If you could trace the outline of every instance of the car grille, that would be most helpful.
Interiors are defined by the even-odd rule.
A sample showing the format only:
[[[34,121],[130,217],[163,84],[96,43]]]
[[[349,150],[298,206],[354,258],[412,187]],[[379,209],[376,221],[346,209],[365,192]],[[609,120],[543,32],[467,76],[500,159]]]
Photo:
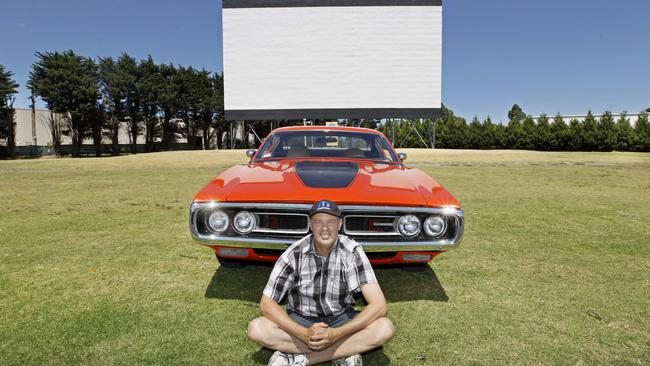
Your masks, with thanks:
[[[257,219],[257,228],[252,232],[254,233],[306,235],[309,231],[308,222],[308,215],[306,214],[279,212],[261,212],[257,213],[253,212]]]
[[[344,217],[344,223],[343,230],[347,235],[354,236],[396,236],[400,235],[395,229],[395,222],[399,216],[358,215],[349,215]]]

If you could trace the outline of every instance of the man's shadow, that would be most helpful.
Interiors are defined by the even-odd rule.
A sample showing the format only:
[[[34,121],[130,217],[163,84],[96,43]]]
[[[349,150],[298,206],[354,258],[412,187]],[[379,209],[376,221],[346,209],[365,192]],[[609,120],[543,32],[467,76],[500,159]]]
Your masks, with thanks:
[[[386,298],[389,303],[417,300],[427,300],[444,302],[448,301],[448,297],[436,274],[429,265],[424,265],[416,271],[406,271],[399,267],[378,267],[374,270]],[[241,268],[218,267],[204,292],[206,298],[243,300],[258,303],[272,269],[272,265],[251,264]]]
[[[425,300],[447,302],[448,297],[437,276],[429,265],[417,266],[415,271],[407,271],[399,267],[375,267],[375,273],[385,295],[388,303],[417,300]],[[245,300],[254,303],[259,302],[263,290],[273,268],[273,264],[251,264],[241,268],[219,267],[215,272],[205,291],[205,298]],[[390,359],[382,352],[384,348],[380,347],[363,355],[364,363],[371,365],[385,366],[390,364]],[[264,348],[260,348],[250,355],[252,362],[259,364],[266,364],[274,351]],[[357,297],[357,305],[364,305],[362,298]]]

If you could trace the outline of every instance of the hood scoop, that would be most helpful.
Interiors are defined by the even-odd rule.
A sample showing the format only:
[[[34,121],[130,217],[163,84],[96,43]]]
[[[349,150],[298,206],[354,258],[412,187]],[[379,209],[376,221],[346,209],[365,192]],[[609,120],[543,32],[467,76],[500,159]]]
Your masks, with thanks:
[[[304,161],[296,164],[295,169],[301,181],[307,186],[311,188],[344,188],[350,185],[358,173],[359,168],[357,164],[346,162],[316,162]]]

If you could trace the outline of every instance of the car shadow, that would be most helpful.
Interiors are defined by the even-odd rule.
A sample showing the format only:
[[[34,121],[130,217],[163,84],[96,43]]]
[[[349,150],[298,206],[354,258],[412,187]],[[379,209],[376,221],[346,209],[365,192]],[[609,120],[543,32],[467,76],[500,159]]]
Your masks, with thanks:
[[[233,268],[221,266],[217,268],[205,291],[205,298],[244,300],[257,303],[261,300],[262,293],[273,267],[272,264],[252,264],[239,268]]]
[[[443,302],[447,302],[449,299],[435,272],[429,265],[423,265],[420,267],[414,267],[415,270],[406,270],[402,267],[380,267],[375,269],[375,273],[388,303],[392,303],[419,300],[425,300]]]
[[[375,267],[375,272],[388,303],[392,303],[417,300],[426,300],[444,302],[448,302],[448,297],[436,274],[429,265],[417,267],[417,271],[407,271],[399,267]],[[222,266],[217,268],[208,285],[205,292],[205,298],[226,299],[234,299],[255,302],[259,302],[262,292],[272,270],[272,264],[252,264],[239,268],[231,268]]]

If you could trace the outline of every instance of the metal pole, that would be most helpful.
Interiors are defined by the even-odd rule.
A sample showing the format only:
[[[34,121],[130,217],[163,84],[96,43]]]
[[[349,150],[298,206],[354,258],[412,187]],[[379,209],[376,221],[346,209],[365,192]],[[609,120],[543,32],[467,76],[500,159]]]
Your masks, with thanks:
[[[30,99],[31,99],[31,117],[32,139],[32,155],[36,155],[37,144],[36,123],[35,102],[35,97],[33,91],[32,91]]]
[[[436,121],[434,118],[433,123],[433,136],[432,149],[436,150],[435,149],[436,135]]]
[[[422,142],[425,147],[425,148],[429,148],[429,147],[425,140],[422,136],[417,129],[415,125],[412,125],[412,130],[414,130],[419,138],[421,142]],[[419,120],[421,125],[423,124],[422,120],[424,119],[420,118]]]

